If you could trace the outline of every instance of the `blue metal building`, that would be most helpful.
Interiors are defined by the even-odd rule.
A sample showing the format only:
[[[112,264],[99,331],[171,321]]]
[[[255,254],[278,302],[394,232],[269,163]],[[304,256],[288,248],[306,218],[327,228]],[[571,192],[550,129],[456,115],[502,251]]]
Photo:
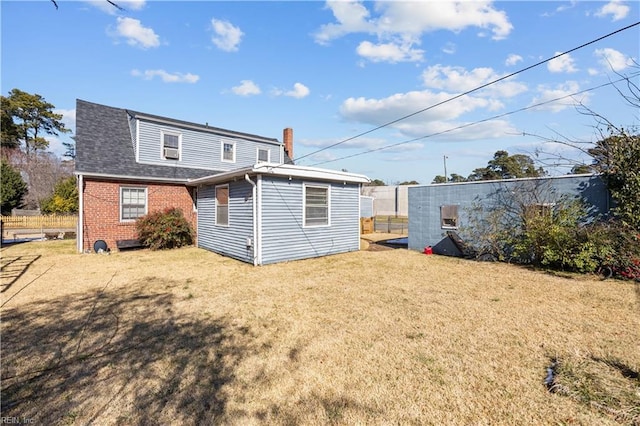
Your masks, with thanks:
[[[567,175],[564,176],[455,183],[435,184],[410,187],[408,196],[409,212],[409,228],[408,249],[423,251],[426,246],[431,246],[434,254],[461,255],[459,250],[447,235],[447,231],[455,231],[464,239],[465,227],[470,226],[470,215],[473,209],[482,208],[486,210],[498,207],[508,208],[510,202],[542,207],[553,205],[563,197],[583,200],[589,207],[589,214],[594,216],[608,213],[610,205],[610,196],[605,184],[598,175]]]

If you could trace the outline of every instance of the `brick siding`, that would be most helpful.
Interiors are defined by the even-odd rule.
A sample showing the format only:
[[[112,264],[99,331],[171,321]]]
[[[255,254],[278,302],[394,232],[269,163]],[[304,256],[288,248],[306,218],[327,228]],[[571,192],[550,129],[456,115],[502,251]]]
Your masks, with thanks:
[[[93,243],[98,240],[104,240],[111,250],[116,250],[116,240],[133,239],[137,238],[135,222],[131,221],[120,221],[120,188],[124,186],[129,187],[142,187],[147,188],[147,209],[149,213],[171,207],[176,207],[181,209],[185,217],[193,226],[194,232],[197,228],[197,213],[193,210],[192,188],[183,185],[141,182],[124,182],[89,179],[85,177],[83,195],[83,250],[93,250]]]

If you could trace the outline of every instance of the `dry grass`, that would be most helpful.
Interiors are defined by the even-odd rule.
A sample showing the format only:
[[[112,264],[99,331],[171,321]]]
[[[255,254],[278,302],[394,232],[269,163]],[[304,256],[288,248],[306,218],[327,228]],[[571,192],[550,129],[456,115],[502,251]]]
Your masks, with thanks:
[[[625,377],[617,386],[631,386],[623,401],[640,402],[640,387],[633,377],[640,367],[640,301],[633,283],[591,280],[587,277],[560,277],[503,264],[479,263],[400,250],[366,251],[256,268],[194,247],[164,252],[138,251],[108,255],[77,255],[72,240],[21,244],[2,249],[3,276],[2,309],[2,415],[31,418],[42,424],[327,424],[633,424],[633,418],[602,407],[574,396],[570,375],[559,367],[557,380],[567,392],[548,393],[543,381],[552,358],[562,367],[583,359],[603,361]],[[593,371],[574,367],[578,375]]]

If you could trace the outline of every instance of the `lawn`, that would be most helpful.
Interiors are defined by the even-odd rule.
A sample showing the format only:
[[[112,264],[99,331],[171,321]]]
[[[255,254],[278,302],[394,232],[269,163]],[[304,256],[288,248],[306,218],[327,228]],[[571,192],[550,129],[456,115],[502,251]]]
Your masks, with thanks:
[[[364,251],[256,268],[194,247],[156,253],[143,250],[106,255],[74,253],[74,240],[19,244],[2,249],[2,415],[31,420],[36,424],[240,424],[598,424],[640,424],[640,295],[637,284],[582,276],[556,275],[506,264],[474,262],[401,250]],[[554,373],[551,393],[544,384],[548,371]]]

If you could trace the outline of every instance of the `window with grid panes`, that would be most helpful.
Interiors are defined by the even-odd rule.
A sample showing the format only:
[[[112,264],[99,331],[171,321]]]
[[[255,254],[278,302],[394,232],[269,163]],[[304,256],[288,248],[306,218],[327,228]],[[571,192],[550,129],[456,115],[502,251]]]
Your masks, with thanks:
[[[325,186],[317,186],[305,185],[304,190],[304,207],[305,215],[304,226],[324,226],[329,224],[329,188]]]
[[[136,187],[120,187],[120,202],[121,220],[125,221],[130,220],[134,220],[147,214],[147,192],[146,188]]]

